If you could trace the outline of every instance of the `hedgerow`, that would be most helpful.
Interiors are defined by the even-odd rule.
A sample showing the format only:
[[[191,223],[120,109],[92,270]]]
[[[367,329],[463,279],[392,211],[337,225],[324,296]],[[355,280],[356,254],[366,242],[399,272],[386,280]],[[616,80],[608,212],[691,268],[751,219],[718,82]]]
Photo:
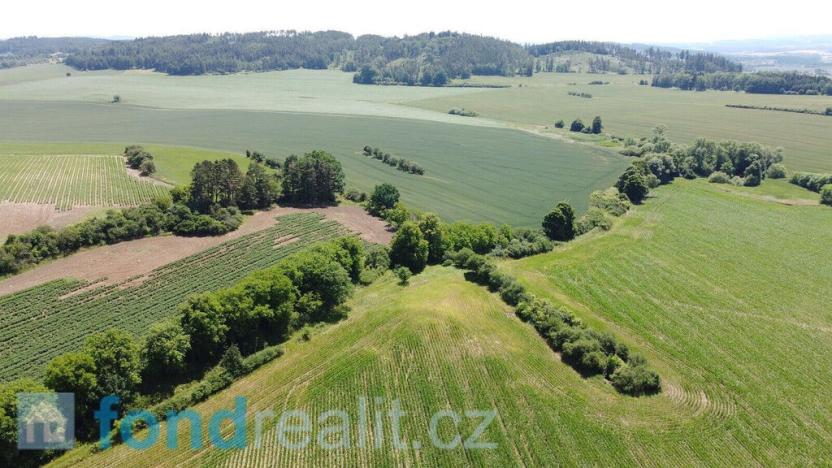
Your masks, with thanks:
[[[448,263],[460,269],[467,270],[466,279],[487,286],[492,292],[497,292],[506,303],[515,307],[515,314],[523,321],[531,324],[552,349],[561,353],[562,360],[584,375],[603,375],[619,392],[633,396],[658,393],[661,389],[660,376],[648,366],[642,357],[631,354],[627,346],[608,333],[601,333],[586,326],[579,318],[543,299],[538,299],[513,278],[499,271],[485,256],[479,255],[467,248],[448,255]]]

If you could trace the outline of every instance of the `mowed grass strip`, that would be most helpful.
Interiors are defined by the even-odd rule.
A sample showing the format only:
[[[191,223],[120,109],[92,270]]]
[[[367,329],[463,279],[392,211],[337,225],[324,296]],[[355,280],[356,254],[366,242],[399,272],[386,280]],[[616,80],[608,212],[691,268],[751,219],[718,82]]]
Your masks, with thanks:
[[[47,155],[3,154],[0,158],[0,200],[21,203],[54,204],[57,209],[64,210],[80,205],[93,206],[131,206],[141,204],[166,191],[164,187],[129,175],[125,168],[123,158],[112,155]]]

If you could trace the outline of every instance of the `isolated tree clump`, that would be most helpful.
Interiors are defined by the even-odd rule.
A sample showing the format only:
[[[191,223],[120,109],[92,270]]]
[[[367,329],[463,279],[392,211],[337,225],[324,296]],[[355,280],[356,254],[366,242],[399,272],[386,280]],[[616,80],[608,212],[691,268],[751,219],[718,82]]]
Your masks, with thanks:
[[[635,166],[630,166],[620,177],[616,185],[619,192],[627,196],[630,201],[635,204],[641,203],[649,191],[649,187],[641,170]]]
[[[344,193],[344,174],[341,164],[330,154],[324,151],[315,150],[300,157],[292,155],[287,158],[283,165],[283,177],[282,182],[283,196],[288,202],[312,205],[335,202],[337,194]]]
[[[576,119],[571,123],[570,127],[570,131],[573,132],[581,132],[584,130],[585,126],[581,120],[582,119]]]
[[[599,134],[602,132],[603,128],[602,120],[600,116],[596,116],[593,120],[591,126],[591,133],[595,134]]]
[[[401,225],[391,243],[390,250],[390,256],[391,264],[395,266],[403,266],[408,268],[412,273],[418,273],[425,269],[429,256],[429,244],[416,223],[408,221]]]
[[[825,205],[832,206],[832,184],[827,184],[821,188],[820,195],[821,195],[820,202]]]
[[[373,216],[380,216],[387,210],[392,209],[399,201],[400,195],[398,189],[394,186],[388,183],[383,183],[375,187],[369,201],[368,210]]]
[[[559,202],[552,211],[545,216],[542,225],[544,231],[549,238],[556,241],[569,241],[575,237],[575,229],[574,224],[575,216],[572,208],[567,202]]]

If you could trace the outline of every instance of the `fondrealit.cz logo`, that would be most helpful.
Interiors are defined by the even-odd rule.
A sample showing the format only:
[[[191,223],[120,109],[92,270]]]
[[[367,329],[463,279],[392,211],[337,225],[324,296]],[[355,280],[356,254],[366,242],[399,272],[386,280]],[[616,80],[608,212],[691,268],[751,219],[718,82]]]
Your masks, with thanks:
[[[17,414],[18,450],[67,450],[73,447],[75,442],[74,429],[75,414],[74,413],[74,393],[17,393]]]

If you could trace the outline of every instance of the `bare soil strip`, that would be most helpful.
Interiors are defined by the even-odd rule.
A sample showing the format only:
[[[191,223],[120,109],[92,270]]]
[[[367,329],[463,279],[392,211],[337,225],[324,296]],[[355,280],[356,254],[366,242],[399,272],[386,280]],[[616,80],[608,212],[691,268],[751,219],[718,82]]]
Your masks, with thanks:
[[[387,244],[393,235],[387,230],[384,222],[368,215],[359,206],[338,206],[334,207],[303,209],[299,208],[277,207],[269,211],[259,212],[248,218],[238,230],[222,236],[210,237],[191,237],[165,236],[141,239],[85,250],[76,254],[49,262],[6,279],[0,282],[0,295],[17,292],[53,280],[70,277],[90,281],[106,278],[102,284],[112,284],[146,274],[155,269],[232,239],[270,227],[276,223],[276,217],[295,212],[312,211],[320,213],[327,218],[338,222],[358,234],[366,241]],[[53,207],[47,206],[50,210],[55,211]]]

